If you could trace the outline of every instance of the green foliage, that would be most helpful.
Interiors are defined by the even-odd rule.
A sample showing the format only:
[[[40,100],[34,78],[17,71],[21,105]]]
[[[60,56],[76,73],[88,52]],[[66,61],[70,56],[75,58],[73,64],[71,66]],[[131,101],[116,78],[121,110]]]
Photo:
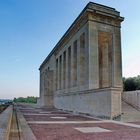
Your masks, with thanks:
[[[136,77],[136,84],[137,90],[140,90],[140,75]]]
[[[10,105],[4,104],[2,105],[0,105],[0,113],[8,107]]]
[[[124,91],[129,91],[140,90],[140,75],[139,75],[136,77],[123,78],[123,81]]]
[[[14,102],[18,103],[17,102],[31,103],[37,103],[37,97],[29,96],[26,98],[22,97],[16,98],[14,98]]]

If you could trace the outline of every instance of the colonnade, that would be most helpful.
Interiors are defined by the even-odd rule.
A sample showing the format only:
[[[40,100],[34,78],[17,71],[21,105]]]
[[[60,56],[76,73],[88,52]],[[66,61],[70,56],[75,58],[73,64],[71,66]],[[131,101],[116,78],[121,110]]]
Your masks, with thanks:
[[[75,87],[84,85],[86,82],[86,72],[87,66],[86,59],[88,55],[87,56],[86,46],[86,42],[85,33],[82,33],[78,39],[73,41],[69,46],[70,47],[65,47],[65,49],[64,51],[60,51],[58,57],[56,57],[56,91]]]

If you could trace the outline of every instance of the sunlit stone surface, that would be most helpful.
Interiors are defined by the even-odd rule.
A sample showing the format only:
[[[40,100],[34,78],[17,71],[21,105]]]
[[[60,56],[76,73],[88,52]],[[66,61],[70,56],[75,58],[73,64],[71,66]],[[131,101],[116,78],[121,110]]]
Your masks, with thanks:
[[[53,107],[60,109],[72,111],[77,112],[87,113],[94,116],[107,119],[115,119],[121,116],[121,103],[122,81],[122,75],[121,52],[121,46],[120,25],[123,20],[119,12],[112,8],[94,3],[89,2],[84,9],[57,44],[41,65],[39,71],[40,69],[40,97],[37,102],[42,106]]]

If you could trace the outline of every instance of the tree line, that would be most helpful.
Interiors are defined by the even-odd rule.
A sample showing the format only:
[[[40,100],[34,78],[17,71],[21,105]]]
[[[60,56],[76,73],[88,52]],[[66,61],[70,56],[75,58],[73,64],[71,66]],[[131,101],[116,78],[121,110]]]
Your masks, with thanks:
[[[13,98],[15,99],[13,100],[16,104],[17,102],[30,103],[37,103],[37,97],[31,96],[27,96],[29,97],[24,98],[26,97]]]
[[[140,90],[140,75],[139,75],[136,77],[123,78],[123,87],[124,91],[129,91]]]

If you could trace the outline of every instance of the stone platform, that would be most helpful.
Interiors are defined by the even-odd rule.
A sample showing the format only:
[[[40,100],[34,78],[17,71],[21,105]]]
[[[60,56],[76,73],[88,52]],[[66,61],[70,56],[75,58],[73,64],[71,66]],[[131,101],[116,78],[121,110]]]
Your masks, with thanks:
[[[131,123],[125,123],[117,121],[107,120],[103,120],[84,115],[85,114],[74,114],[71,112],[67,112],[53,108],[39,107],[26,104],[21,104],[17,105],[17,115],[19,120],[24,118],[24,120],[25,121],[21,122],[22,127],[24,125],[23,129],[22,131],[27,133],[29,129],[30,131],[29,135],[35,137],[32,139],[41,140],[139,140],[140,138],[140,121],[135,122]],[[31,140],[31,136],[30,138],[26,137],[26,140]],[[28,125],[28,130],[27,131],[27,127]]]

